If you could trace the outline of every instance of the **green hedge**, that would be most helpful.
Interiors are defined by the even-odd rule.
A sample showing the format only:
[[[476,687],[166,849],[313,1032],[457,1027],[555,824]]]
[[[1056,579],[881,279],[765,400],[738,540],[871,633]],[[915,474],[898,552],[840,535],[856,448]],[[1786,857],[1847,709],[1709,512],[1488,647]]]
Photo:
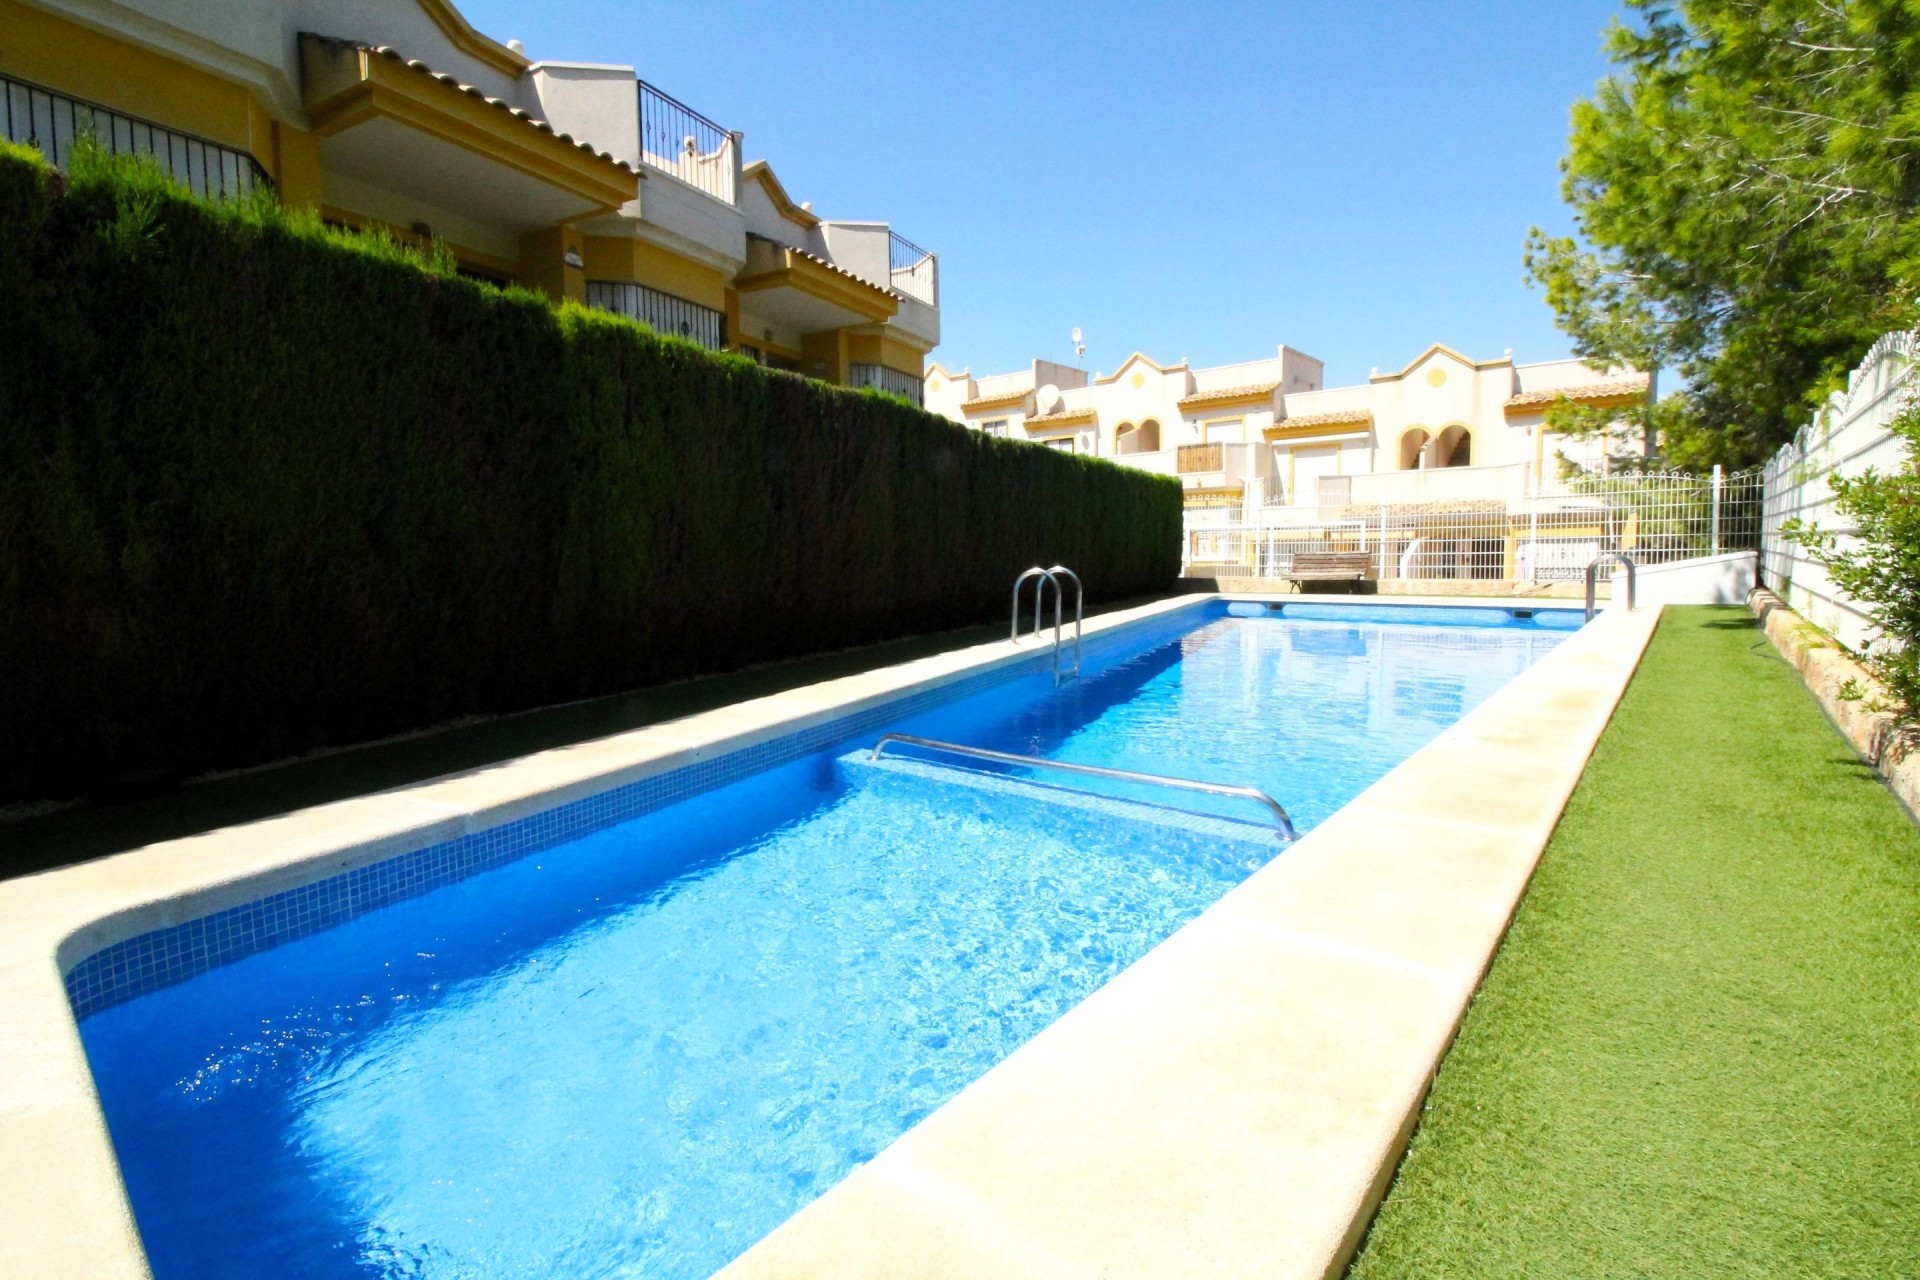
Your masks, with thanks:
[[[215,208],[193,201],[152,171],[95,155],[77,160],[70,182],[21,149],[4,150],[0,170],[0,800],[81,792],[116,774],[239,766],[483,713],[498,713],[998,617],[1017,571],[1057,560],[1079,569],[1094,601],[1168,589],[1177,573],[1181,502],[1176,481],[968,431],[896,400],[838,389],[657,336],[624,320],[470,282],[391,243],[342,234],[264,202]]]

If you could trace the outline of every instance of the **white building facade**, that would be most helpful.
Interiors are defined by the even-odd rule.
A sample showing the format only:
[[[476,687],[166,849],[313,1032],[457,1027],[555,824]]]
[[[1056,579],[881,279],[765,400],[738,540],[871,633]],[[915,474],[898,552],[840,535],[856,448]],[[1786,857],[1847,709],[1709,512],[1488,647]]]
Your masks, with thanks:
[[[1204,368],[1161,364],[1138,351],[1108,375],[1040,361],[1020,372],[982,377],[932,364],[926,374],[925,403],[930,410],[989,433],[1101,457],[1182,478],[1190,507],[1309,505],[1318,501],[1325,480],[1329,492],[1351,493],[1349,478],[1413,471],[1499,472],[1499,486],[1532,489],[1556,471],[1561,454],[1585,462],[1593,458],[1594,444],[1559,436],[1545,427],[1545,411],[1559,398],[1597,407],[1632,405],[1655,394],[1651,376],[1632,369],[1597,370],[1577,360],[1516,364],[1510,355],[1479,361],[1436,343],[1396,372],[1376,373],[1365,384],[1327,389],[1322,361],[1282,345],[1270,359]],[[1495,476],[1462,474],[1453,479],[1463,496],[1501,496],[1482,492]]]

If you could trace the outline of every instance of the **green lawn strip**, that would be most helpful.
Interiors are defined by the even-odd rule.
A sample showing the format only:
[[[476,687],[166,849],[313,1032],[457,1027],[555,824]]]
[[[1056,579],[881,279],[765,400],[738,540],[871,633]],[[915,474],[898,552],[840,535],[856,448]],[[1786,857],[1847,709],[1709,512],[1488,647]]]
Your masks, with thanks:
[[[1408,1154],[1349,1276],[1356,1280],[1396,1277],[1920,1277],[1920,832],[1833,729],[1744,609],[1670,609],[1553,836],[1525,900],[1441,1070]]]

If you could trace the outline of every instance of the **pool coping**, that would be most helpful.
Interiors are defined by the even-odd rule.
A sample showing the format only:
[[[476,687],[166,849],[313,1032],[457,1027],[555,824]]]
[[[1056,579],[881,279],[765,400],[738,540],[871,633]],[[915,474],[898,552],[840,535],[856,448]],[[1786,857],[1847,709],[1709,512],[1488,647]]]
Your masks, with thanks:
[[[1040,648],[997,641],[837,679],[465,772],[0,882],[0,1153],[0,1220],[14,1225],[0,1236],[0,1275],[142,1277],[149,1275],[63,980],[68,967],[117,942],[439,844],[569,802],[1003,667],[1030,662]],[[1099,616],[1085,626],[1091,638],[1225,599],[1374,604],[1354,597],[1197,593]],[[845,1211],[817,1208],[848,1202],[864,1169],[747,1253],[735,1267],[764,1267],[803,1226]],[[905,1144],[1007,1068],[1004,1063],[899,1141]],[[1574,633],[1517,684],[1596,629]],[[848,1276],[853,1258],[836,1256],[827,1271]],[[1294,859],[1336,816],[1273,865]],[[1433,748],[1429,747],[1388,775],[1388,781]],[[1444,603],[1396,596],[1391,604]],[[1192,924],[1147,959],[1189,934]]]

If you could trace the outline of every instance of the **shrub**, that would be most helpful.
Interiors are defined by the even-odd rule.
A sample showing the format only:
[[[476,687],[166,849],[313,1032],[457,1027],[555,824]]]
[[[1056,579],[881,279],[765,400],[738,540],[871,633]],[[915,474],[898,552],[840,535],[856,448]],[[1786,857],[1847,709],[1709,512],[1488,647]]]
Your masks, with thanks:
[[[70,793],[124,770],[227,768],[429,725],[464,714],[497,713],[997,617],[1012,576],[1034,562],[1080,568],[1094,600],[1165,590],[1178,572],[1180,498],[1176,481],[977,434],[894,400],[834,388],[656,335],[619,318],[457,278],[448,261],[381,239],[340,233],[265,200],[209,207],[137,164],[83,154],[66,180],[27,150],[0,150],[0,681],[0,799]]]

